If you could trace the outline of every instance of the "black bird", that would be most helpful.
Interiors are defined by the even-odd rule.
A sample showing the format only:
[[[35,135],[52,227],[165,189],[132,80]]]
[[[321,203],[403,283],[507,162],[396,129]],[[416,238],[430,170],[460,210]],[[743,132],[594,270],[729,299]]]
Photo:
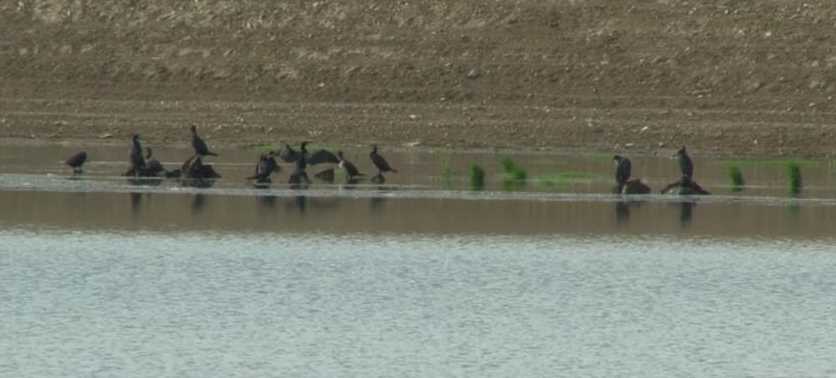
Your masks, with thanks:
[[[377,145],[373,145],[373,149],[370,153],[370,158],[375,166],[376,166],[380,174],[382,177],[382,173],[389,172],[397,173],[398,171],[392,168],[389,164],[382,156],[378,154],[378,149]]]
[[[677,151],[676,155],[682,176],[686,177],[689,181],[693,179],[693,174],[694,168],[693,163],[691,159],[687,153],[684,145],[680,150]]]
[[[138,134],[134,134],[132,137],[132,145],[130,154],[131,168],[129,172],[133,171],[133,175],[138,175],[146,168],[146,163],[142,152],[142,148],[140,143]]]
[[[184,163],[185,169],[181,169],[185,174],[187,178],[196,179],[211,179],[220,178],[221,176],[213,169],[212,165],[203,164],[202,160],[200,156],[196,156]]]
[[[73,168],[74,174],[78,174],[82,173],[82,165],[86,162],[87,158],[87,153],[84,151],[77,153],[66,159],[64,163],[69,166]]]
[[[271,181],[270,177],[274,172],[278,172],[280,168],[277,162],[274,157],[274,153],[272,151],[261,155],[258,162],[256,166],[255,175],[248,177],[251,181],[253,179],[260,183],[266,183]]]
[[[306,164],[315,165],[323,163],[328,163],[339,164],[339,159],[334,154],[327,150],[321,149],[313,153],[309,152],[306,147],[310,142],[302,142],[301,145],[300,151],[297,151],[285,143],[285,149],[278,153],[280,158],[287,163],[297,162],[304,155]]]
[[[309,142],[302,142],[300,145],[300,150],[298,154],[296,154],[296,168],[295,173],[304,173],[306,170],[308,162],[308,152],[306,147]]]
[[[353,180],[354,178],[360,176],[364,176],[359,171],[354,164],[344,158],[342,151],[338,151],[337,154],[339,162],[338,164],[340,168],[344,169],[346,176],[347,181]]]
[[[208,147],[204,141],[197,134],[195,125],[191,125],[192,140],[192,144],[196,155],[203,156],[218,156],[216,153],[209,151]]]
[[[300,154],[289,145],[285,143],[285,148],[278,153],[279,158],[283,161],[287,163],[292,163],[296,161]]]
[[[310,184],[310,180],[306,172],[307,164],[307,158],[308,152],[306,147],[309,142],[302,142],[300,147],[300,151],[295,154],[295,170],[289,177],[288,183],[292,185],[305,184]]]
[[[618,188],[619,194],[626,183],[627,183],[630,178],[631,174],[631,162],[628,158],[618,155],[613,156],[613,160],[616,166],[615,177]]]
[[[146,147],[146,166],[142,174],[144,176],[157,176],[161,173],[165,171],[161,163],[156,159],[152,157],[152,150],[150,147]]]

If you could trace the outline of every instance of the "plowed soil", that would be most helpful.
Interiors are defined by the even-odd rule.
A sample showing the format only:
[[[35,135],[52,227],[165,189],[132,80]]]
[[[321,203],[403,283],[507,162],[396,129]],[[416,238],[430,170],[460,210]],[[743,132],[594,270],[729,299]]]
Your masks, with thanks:
[[[361,145],[374,142],[391,146],[611,151],[666,154],[680,145],[705,155],[830,156],[836,148],[835,66],[836,62],[836,3],[829,1],[724,0],[720,1],[644,0],[534,0],[500,1],[468,0],[369,1],[155,0],[21,0],[0,2],[0,143],[125,143],[134,131],[151,143],[187,144],[189,124],[196,124],[213,145],[245,145],[309,140],[331,144]]]

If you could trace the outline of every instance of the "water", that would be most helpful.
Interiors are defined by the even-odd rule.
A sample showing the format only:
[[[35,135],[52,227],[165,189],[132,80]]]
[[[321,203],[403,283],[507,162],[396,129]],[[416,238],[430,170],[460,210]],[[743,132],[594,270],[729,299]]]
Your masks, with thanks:
[[[836,323],[834,319],[836,254],[829,244],[747,240],[732,242],[633,237],[624,238],[455,236],[439,237],[348,235],[102,233],[16,230],[0,233],[7,251],[0,254],[1,322],[1,376],[529,376],[777,376],[827,377],[836,374]]]
[[[829,162],[804,162],[805,188],[800,198],[787,196],[782,165],[769,163],[748,167],[747,191],[733,194],[723,183],[724,161],[698,161],[698,180],[717,195],[700,198],[661,196],[623,197],[609,194],[611,162],[596,156],[515,155],[535,178],[558,169],[592,173],[555,185],[531,184],[519,191],[504,191],[495,169],[497,155],[388,152],[386,157],[406,174],[388,176],[386,185],[315,184],[308,190],[294,190],[278,183],[270,189],[254,189],[242,179],[251,172],[252,151],[224,151],[217,164],[224,178],[209,189],[183,187],[174,181],[135,184],[117,176],[125,167],[123,149],[105,147],[89,150],[96,159],[84,177],[69,178],[57,161],[71,149],[20,147],[0,151],[0,361],[0,377],[143,376],[154,377],[331,376],[800,377],[836,377],[836,307],[835,191]],[[634,158],[634,165],[650,183],[663,183],[675,174],[674,162],[666,158]],[[487,167],[492,178],[486,191],[466,192],[465,168],[473,159]],[[456,167],[451,179],[439,177],[438,170],[444,165]],[[181,156],[185,150],[160,149],[159,155]],[[349,155],[359,163],[363,150]]]

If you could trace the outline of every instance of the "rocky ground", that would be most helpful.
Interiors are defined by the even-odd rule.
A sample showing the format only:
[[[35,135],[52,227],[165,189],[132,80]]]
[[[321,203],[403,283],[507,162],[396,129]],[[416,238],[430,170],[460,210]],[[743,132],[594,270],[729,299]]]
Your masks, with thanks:
[[[244,145],[308,139],[330,144],[370,144],[464,148],[563,149],[665,153],[684,143],[699,154],[827,157],[836,151],[836,83],[835,79],[836,4],[830,1],[688,0],[516,0],[319,1],[285,2],[206,0],[19,0],[0,3],[0,143],[124,143],[134,131],[153,143],[187,143],[189,124],[196,124],[213,144]]]

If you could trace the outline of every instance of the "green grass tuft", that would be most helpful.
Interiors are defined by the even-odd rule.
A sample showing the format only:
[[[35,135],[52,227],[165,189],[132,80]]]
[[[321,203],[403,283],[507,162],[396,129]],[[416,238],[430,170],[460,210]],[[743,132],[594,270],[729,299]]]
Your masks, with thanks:
[[[517,190],[525,187],[528,176],[527,171],[523,168],[517,165],[509,156],[500,161],[504,173],[503,184],[504,189],[509,191],[513,190]]]
[[[734,165],[730,165],[728,168],[729,177],[732,183],[732,192],[738,192],[742,191],[745,184],[742,172],[738,166]]]
[[[789,187],[791,195],[796,195],[800,193],[802,186],[802,179],[800,167],[798,163],[794,161],[787,162],[787,172],[789,183]]]
[[[472,190],[483,190],[485,185],[485,170],[478,165],[474,163],[475,164],[471,164],[469,171],[470,181],[470,186]]]
[[[441,174],[441,184],[444,189],[449,190],[453,188],[453,178],[455,173],[450,166],[449,158],[442,161]]]

